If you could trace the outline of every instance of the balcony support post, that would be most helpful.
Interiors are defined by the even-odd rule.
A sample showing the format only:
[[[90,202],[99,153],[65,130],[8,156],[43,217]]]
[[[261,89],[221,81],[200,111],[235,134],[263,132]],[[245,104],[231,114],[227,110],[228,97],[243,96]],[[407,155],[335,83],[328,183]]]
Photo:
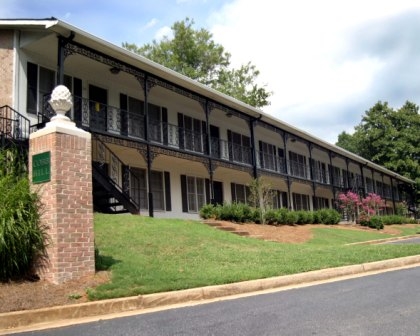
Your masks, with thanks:
[[[258,172],[256,156],[255,141],[255,125],[257,121],[261,118],[261,116],[258,118],[254,118],[249,121],[250,132],[251,136],[251,149],[252,159],[253,173],[253,177],[254,179],[258,178]]]
[[[208,156],[209,180],[209,187],[210,203],[214,205],[214,193],[213,176],[213,172],[212,151],[210,128],[209,116],[211,111],[208,100],[206,98],[205,105],[205,114],[206,122],[207,144],[206,149]]]
[[[152,188],[152,176],[151,178],[152,159],[150,145],[149,124],[148,101],[148,95],[150,88],[149,89],[148,76],[145,74],[143,87],[144,93],[144,109],[145,113],[144,124],[146,144],[147,156],[146,154],[147,164],[147,169],[148,191],[148,203],[149,217],[154,217],[153,197]]]

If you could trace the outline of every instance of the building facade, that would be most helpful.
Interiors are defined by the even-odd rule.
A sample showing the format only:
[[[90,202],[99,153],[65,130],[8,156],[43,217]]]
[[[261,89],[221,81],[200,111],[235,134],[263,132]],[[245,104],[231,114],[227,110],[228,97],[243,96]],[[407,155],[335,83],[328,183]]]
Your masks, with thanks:
[[[406,200],[405,186],[412,185],[412,181],[367,160],[326,142],[270,116],[259,110],[209,88],[133,53],[102,40],[64,22],[52,18],[43,20],[0,20],[0,107],[0,131],[3,139],[11,138],[25,140],[30,132],[44,126],[51,116],[52,110],[48,103],[49,96],[56,85],[63,84],[72,92],[74,104],[68,115],[78,126],[92,133],[93,198],[95,210],[106,212],[126,211],[159,217],[197,218],[200,207],[207,203],[247,202],[249,184],[253,178],[261,177],[270,184],[275,192],[272,206],[309,210],[334,207],[338,193],[350,190],[363,194],[374,192],[386,200],[386,213],[393,213],[399,203]]]

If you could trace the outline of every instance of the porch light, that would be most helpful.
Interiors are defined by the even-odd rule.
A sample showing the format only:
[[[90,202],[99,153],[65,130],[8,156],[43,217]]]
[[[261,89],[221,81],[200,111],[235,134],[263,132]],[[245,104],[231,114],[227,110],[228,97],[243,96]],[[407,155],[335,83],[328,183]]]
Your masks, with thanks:
[[[226,117],[231,118],[233,116],[232,112],[226,112],[225,116],[226,114]]]
[[[109,69],[110,72],[115,75],[119,74],[120,70],[120,69],[116,67],[113,67]]]

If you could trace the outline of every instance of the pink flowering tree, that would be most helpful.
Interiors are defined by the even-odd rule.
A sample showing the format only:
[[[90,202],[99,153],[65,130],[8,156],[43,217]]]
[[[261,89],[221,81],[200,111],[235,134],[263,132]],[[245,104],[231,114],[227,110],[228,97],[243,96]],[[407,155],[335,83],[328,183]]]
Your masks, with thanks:
[[[338,196],[338,204],[341,209],[346,212],[348,217],[349,221],[355,221],[357,217],[358,213],[359,207],[361,203],[359,195],[351,191],[349,191],[345,193],[340,193]]]
[[[385,201],[378,195],[374,193],[369,193],[366,197],[361,200],[361,206],[363,210],[369,217],[371,216],[378,215],[380,210],[382,210],[385,206]]]

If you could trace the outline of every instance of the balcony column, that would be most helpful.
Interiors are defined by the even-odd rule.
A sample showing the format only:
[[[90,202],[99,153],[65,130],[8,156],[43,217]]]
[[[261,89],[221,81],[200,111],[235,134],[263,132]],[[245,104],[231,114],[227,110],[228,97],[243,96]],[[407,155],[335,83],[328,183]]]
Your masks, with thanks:
[[[288,199],[289,209],[292,209],[292,196],[290,191],[291,187],[290,174],[290,167],[288,163],[290,161],[287,159],[288,151],[288,146],[287,146],[289,135],[288,133],[284,132],[283,134],[284,152],[285,168],[287,176],[287,191]]]
[[[313,165],[313,161],[312,154],[313,144],[311,143],[307,143],[307,145],[309,152],[309,177],[312,181],[313,196],[315,196],[315,192],[316,188],[315,183],[315,173]]]
[[[396,204],[394,190],[393,186],[394,182],[393,183],[393,178],[394,177],[390,176],[390,182],[391,194],[393,206],[393,214],[397,213],[396,212]]]
[[[147,164],[147,169],[148,191],[148,202],[149,216],[154,217],[153,197],[152,188],[152,180],[151,175],[152,159],[150,145],[149,124],[148,101],[148,94],[151,88],[148,81],[148,77],[149,76],[145,75],[143,84],[144,98],[144,109],[145,113],[144,124],[146,144],[147,156],[146,154]]]
[[[64,83],[64,62],[66,57],[65,48],[66,50],[65,45],[74,38],[74,33],[72,32],[68,38],[64,38],[63,36],[58,36],[58,40],[57,61],[57,75],[56,82],[57,80],[57,85],[63,85]]]
[[[254,179],[258,178],[258,172],[256,158],[255,138],[255,125],[259,118],[254,118],[249,121],[249,122],[251,137],[251,144],[252,146],[251,151],[252,157],[253,173],[253,177]]]
[[[209,178],[209,187],[210,203],[214,205],[214,195],[213,176],[213,172],[212,151],[212,147],[211,140],[210,127],[209,116],[211,112],[211,108],[210,108],[208,100],[206,100],[205,105],[206,130],[207,134],[207,152],[208,156]]]
[[[332,162],[332,158],[333,154],[331,150],[328,151],[328,152],[330,167],[329,175],[331,180],[330,180],[332,187],[333,195],[333,199],[335,205],[336,198],[335,191],[335,179],[333,166]]]
[[[362,164],[359,164],[361,175],[362,184],[362,188],[363,192],[362,191],[363,198],[366,194],[366,185],[364,175],[364,168]]]
[[[376,183],[374,177],[374,172],[373,168],[371,168],[372,182],[372,188],[374,193],[377,193]]]

